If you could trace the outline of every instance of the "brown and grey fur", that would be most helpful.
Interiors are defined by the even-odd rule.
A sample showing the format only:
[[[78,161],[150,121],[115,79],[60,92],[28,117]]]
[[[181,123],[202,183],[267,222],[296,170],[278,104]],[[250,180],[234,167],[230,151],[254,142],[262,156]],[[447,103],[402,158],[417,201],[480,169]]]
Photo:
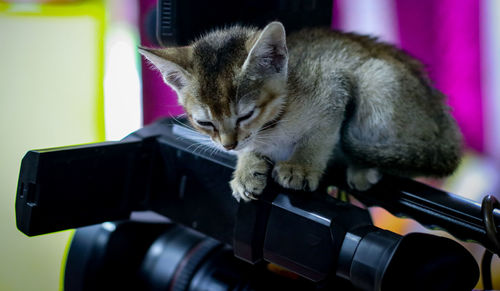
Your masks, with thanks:
[[[383,173],[410,176],[445,176],[451,174],[460,162],[461,136],[440,92],[433,88],[420,63],[394,47],[377,41],[369,37],[332,31],[328,29],[306,29],[286,37],[282,23],[272,22],[262,30],[237,26],[211,32],[187,47],[159,49],[140,49],[141,53],[159,69],[167,83],[176,90],[193,126],[227,149],[234,150],[238,153],[237,169],[230,184],[235,198],[247,201],[261,193],[266,184],[266,177],[272,169],[273,178],[285,188],[315,190],[329,162],[346,164],[349,184],[356,189],[365,190],[378,181]]]

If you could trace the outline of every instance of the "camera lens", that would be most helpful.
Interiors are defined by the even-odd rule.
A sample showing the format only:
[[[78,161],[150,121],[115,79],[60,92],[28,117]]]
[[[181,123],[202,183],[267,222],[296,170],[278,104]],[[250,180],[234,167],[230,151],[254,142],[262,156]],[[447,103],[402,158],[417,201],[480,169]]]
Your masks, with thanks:
[[[107,222],[77,229],[73,237],[66,261],[64,276],[64,290],[77,291],[122,290],[142,290],[137,275],[146,253],[153,242],[163,233],[170,228],[171,224],[157,223],[147,223],[124,221],[122,222]]]
[[[187,290],[187,286],[199,264],[203,262],[209,254],[222,247],[220,243],[210,238],[206,238],[199,234],[179,226],[175,226],[162,235],[152,244],[145,257],[141,269],[141,277],[147,290]]]
[[[319,285],[298,276],[287,277],[268,270],[267,263],[262,262],[255,265],[251,265],[234,257],[233,250],[229,247],[213,239],[179,226],[174,226],[155,241],[148,250],[141,267],[141,280],[144,284],[142,290],[208,291],[226,290],[230,291],[271,290],[322,290]]]
[[[365,226],[346,234],[339,256],[337,275],[350,281],[357,288],[363,290],[471,290],[477,281],[479,271],[473,257],[460,245],[449,239],[422,233],[412,233],[403,237],[394,233],[371,226]]]

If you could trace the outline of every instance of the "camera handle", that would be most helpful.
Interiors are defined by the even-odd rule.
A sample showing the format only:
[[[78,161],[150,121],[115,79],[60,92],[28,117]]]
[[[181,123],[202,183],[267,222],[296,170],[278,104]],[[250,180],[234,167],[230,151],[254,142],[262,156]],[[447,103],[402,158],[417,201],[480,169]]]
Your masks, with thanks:
[[[29,151],[22,160],[16,199],[16,208],[17,226],[24,233],[31,236],[113,220],[128,218],[132,211],[147,210],[149,194],[157,184],[151,184],[155,176],[160,174],[153,171],[154,159],[158,157],[159,147],[172,146],[182,152],[191,153],[202,158],[222,163],[231,171],[235,164],[235,158],[227,153],[219,152],[214,155],[210,150],[200,150],[195,146],[188,147],[191,141],[184,137],[180,137],[173,132],[174,125],[172,120],[166,119],[141,129],[119,142],[111,142]],[[498,234],[500,230],[500,213],[497,202],[490,196],[486,196],[482,206],[478,203],[406,178],[386,176],[370,190],[360,193],[348,187],[342,174],[328,175],[327,182],[346,190],[368,206],[375,205],[381,206],[397,216],[410,216],[429,229],[441,228],[463,241],[474,241],[481,244],[495,253],[499,253]]]

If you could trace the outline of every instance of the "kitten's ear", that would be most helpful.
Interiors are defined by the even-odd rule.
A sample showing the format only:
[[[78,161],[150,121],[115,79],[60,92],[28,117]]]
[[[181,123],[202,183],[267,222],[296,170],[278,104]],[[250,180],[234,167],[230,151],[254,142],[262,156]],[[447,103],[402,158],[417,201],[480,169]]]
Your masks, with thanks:
[[[187,85],[191,77],[186,68],[189,67],[191,56],[191,47],[184,47],[160,49],[156,49],[140,47],[137,49],[144,57],[160,71],[165,82],[178,92]]]
[[[260,35],[253,45],[243,66],[243,69],[248,71],[251,75],[255,74],[258,76],[274,74],[279,74],[285,76],[287,75],[288,53],[286,43],[286,35],[284,27],[281,22],[272,22],[265,27],[260,34]]]

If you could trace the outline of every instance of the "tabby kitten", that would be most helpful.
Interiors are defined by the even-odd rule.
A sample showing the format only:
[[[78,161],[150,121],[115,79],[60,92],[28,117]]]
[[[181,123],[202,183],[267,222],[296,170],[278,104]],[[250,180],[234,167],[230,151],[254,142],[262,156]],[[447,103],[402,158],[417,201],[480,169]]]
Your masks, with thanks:
[[[365,190],[378,182],[383,173],[405,176],[445,176],[451,174],[460,162],[461,136],[440,92],[432,87],[419,62],[392,46],[365,36],[341,33],[327,29],[306,29],[286,36],[284,26],[279,22],[272,22],[262,30],[237,26],[209,33],[188,46],[161,49],[139,48],[140,52],[160,71],[166,83],[175,89],[191,123],[199,131],[210,136],[214,142],[227,150],[234,150],[238,156],[237,168],[230,183],[235,199],[248,201],[261,194],[266,185],[267,176],[272,172],[273,179],[286,188],[314,191],[329,163],[345,164],[349,186],[358,190]]]

